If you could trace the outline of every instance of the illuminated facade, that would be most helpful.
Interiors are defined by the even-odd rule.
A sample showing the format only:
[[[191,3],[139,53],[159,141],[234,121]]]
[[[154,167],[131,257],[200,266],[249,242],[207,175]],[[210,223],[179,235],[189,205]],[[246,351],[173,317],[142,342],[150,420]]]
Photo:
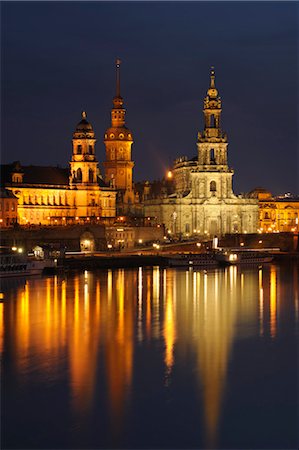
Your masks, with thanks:
[[[73,134],[73,145],[70,169],[57,167],[33,166],[23,166],[18,162],[8,165],[1,165],[1,181],[18,199],[18,221],[21,225],[32,224],[41,225],[77,223],[113,218],[116,214],[116,191],[105,184],[101,177],[95,153],[95,134],[91,125],[87,120],[85,111]]]
[[[153,200],[145,201],[145,215],[157,218],[159,222],[164,223],[170,233],[189,236],[194,235],[220,235],[228,233],[253,233],[257,231],[258,225],[258,204],[256,199],[234,195],[232,188],[232,179],[234,172],[228,165],[227,158],[227,148],[228,144],[227,135],[221,130],[221,115],[222,109],[221,100],[215,85],[215,73],[212,69],[210,79],[210,86],[204,101],[204,131],[198,134],[197,148],[198,152],[196,157],[190,160],[185,157],[177,158],[173,170],[173,175],[175,186],[174,193],[168,196],[164,195]]]
[[[7,228],[13,226],[17,221],[17,210],[18,200],[16,196],[12,192],[7,189],[0,188],[0,228]]]
[[[290,194],[286,194],[283,196],[272,196],[272,194],[264,189],[258,188],[251,192],[251,195],[258,198],[259,206],[259,232],[265,232],[269,233],[274,232],[298,232],[299,228],[299,197],[293,196]]]
[[[106,131],[104,137],[104,142],[106,149],[106,160],[103,164],[105,169],[105,181],[118,190],[117,205],[119,214],[126,214],[133,211],[133,206],[135,202],[135,195],[133,187],[133,173],[134,162],[132,161],[131,150],[133,142],[133,136],[131,131],[125,126],[125,115],[126,111],[123,107],[123,99],[120,94],[120,60],[116,60],[116,95],[113,100],[113,107],[111,113],[111,126]]]

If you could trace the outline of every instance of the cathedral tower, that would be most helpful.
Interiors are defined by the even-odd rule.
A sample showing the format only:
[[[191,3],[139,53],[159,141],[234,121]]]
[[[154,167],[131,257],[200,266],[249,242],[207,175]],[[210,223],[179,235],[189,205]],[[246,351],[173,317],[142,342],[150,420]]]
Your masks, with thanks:
[[[98,163],[95,156],[95,143],[96,141],[94,132],[91,124],[87,120],[87,116],[85,110],[82,113],[82,119],[78,124],[73,135],[73,139],[72,141],[73,145],[72,158],[70,164],[71,173],[70,178],[70,185],[78,187],[97,185],[97,177],[99,172]]]
[[[125,213],[130,209],[129,205],[134,203],[134,197],[132,174],[134,163],[131,158],[131,147],[133,143],[133,139],[132,132],[125,126],[125,115],[126,111],[123,107],[123,99],[120,94],[120,62],[119,58],[116,62],[116,94],[113,100],[113,107],[111,113],[111,127],[106,130],[104,138],[104,142],[106,149],[106,161],[104,162],[105,172],[105,181],[118,190],[118,199],[120,206],[120,211]]]
[[[215,86],[215,75],[214,68],[211,68],[210,79],[210,86],[207,92],[207,95],[204,100],[204,107],[203,111],[204,115],[204,129],[203,133],[198,133],[198,141],[197,145],[198,149],[198,161],[199,165],[206,170],[221,170],[226,171],[228,170],[227,163],[227,146],[228,146],[226,134],[221,129],[221,99]]]

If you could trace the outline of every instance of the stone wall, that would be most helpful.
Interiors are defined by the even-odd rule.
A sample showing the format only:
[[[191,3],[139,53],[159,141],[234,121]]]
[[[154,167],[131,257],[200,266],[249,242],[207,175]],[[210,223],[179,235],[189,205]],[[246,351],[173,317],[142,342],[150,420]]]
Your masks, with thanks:
[[[81,251],[80,242],[87,233],[94,239],[94,250],[106,250],[107,246],[106,244],[105,229],[103,225],[86,226],[82,225],[76,225],[72,226],[38,227],[17,228],[1,231],[1,245],[10,247],[14,245],[18,247],[22,247],[27,252],[37,245],[52,244],[66,247],[66,251]]]

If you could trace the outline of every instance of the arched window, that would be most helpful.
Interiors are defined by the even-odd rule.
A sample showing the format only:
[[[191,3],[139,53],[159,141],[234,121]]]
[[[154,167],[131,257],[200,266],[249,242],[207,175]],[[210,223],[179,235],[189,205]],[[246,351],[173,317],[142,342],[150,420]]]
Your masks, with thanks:
[[[77,154],[82,154],[82,145],[78,145],[77,148]]]
[[[211,181],[210,184],[210,191],[212,192],[216,192],[216,183],[215,181]]]
[[[210,150],[210,164],[215,164],[215,152],[213,148],[211,149]]]
[[[91,184],[94,180],[93,170],[91,169],[89,169],[89,181]]]
[[[213,113],[210,117],[210,127],[213,127],[213,129],[216,125],[215,117]]]
[[[81,168],[78,168],[76,174],[76,180],[77,182],[81,182],[82,180],[82,173]]]
[[[93,154],[93,149],[92,145],[89,145],[88,150],[89,150],[89,154]]]

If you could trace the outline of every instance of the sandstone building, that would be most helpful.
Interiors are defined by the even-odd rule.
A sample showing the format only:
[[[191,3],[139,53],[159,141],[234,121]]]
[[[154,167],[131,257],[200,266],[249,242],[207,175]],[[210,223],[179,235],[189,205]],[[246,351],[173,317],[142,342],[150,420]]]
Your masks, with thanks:
[[[197,156],[191,159],[182,156],[176,160],[173,169],[174,191],[171,195],[163,194],[144,202],[145,215],[157,218],[157,222],[164,223],[169,233],[183,236],[200,235],[205,236],[222,235],[228,233],[253,233],[257,231],[258,225],[258,199],[234,195],[232,187],[232,179],[234,172],[228,165],[227,154],[228,141],[227,136],[221,129],[221,115],[222,109],[221,100],[215,85],[215,74],[212,68],[210,78],[210,86],[204,101],[204,131],[198,133],[197,150]]]
[[[1,184],[15,195],[18,199],[18,223],[22,225],[31,224],[40,225],[53,225],[97,222],[114,218],[116,214],[116,191],[104,182],[100,174],[98,163],[95,153],[96,137],[92,126],[87,120],[86,112],[82,112],[82,117],[73,134],[71,160],[68,168],[37,166],[22,166],[19,161],[1,166]]]
[[[117,214],[120,215],[134,214],[135,210],[134,205],[139,199],[134,192],[133,183],[133,171],[134,163],[132,160],[131,149],[133,142],[133,136],[131,131],[126,127],[125,120],[125,115],[126,111],[123,106],[123,99],[120,94],[120,60],[116,60],[116,94],[113,100],[113,107],[111,113],[111,126],[106,131],[104,137],[104,142],[106,149],[106,159],[104,163],[105,173],[105,182],[116,188],[117,192]]]

